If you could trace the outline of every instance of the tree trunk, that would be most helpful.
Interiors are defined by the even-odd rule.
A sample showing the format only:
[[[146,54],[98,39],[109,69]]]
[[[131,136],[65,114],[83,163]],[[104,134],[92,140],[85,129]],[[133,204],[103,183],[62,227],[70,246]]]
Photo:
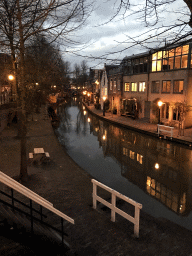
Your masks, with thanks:
[[[19,122],[19,133],[21,141],[21,153],[20,172],[20,179],[22,180],[26,180],[28,176],[27,169],[27,165],[26,146],[26,136],[27,130],[26,125],[25,106],[25,96],[26,92],[25,88],[25,84],[24,57],[25,49],[24,45],[23,32],[22,18],[22,14],[20,9],[19,0],[17,0],[17,4],[18,14],[17,16],[19,24],[19,36],[20,42],[19,46],[20,58],[20,69],[19,67],[20,83],[21,93],[20,97],[21,107]]]

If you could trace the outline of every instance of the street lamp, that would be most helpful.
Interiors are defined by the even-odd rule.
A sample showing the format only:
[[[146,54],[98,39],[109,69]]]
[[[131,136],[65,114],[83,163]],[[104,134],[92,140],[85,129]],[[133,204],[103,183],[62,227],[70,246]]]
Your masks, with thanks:
[[[11,81],[13,81],[15,77],[14,76],[10,74],[9,76],[8,74],[8,79]],[[11,85],[11,102],[13,99],[12,98],[13,94],[12,89],[12,82]]]
[[[158,119],[158,124],[160,124],[160,107],[162,106],[163,102],[162,101],[158,101],[159,112]]]
[[[103,96],[103,116],[105,116],[105,104],[106,96]]]

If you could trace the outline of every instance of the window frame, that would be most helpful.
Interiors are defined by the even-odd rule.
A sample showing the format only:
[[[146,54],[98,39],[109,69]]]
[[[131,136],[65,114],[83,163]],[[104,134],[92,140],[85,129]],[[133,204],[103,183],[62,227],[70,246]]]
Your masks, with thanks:
[[[130,92],[130,82],[125,82],[124,85],[124,91],[126,92]],[[128,90],[126,90],[126,84],[128,84]]]
[[[146,82],[144,80],[143,82],[139,82],[139,84],[138,88],[139,86],[138,90],[139,92],[143,92],[143,94],[146,90]],[[139,89],[141,89],[140,84],[142,84],[142,90]],[[144,91],[143,88],[143,83],[144,85]]]
[[[158,93],[159,95],[160,91],[160,80],[154,80],[156,81],[152,81],[151,83],[151,93]],[[153,83],[156,82],[155,86],[157,83],[158,82],[159,83],[158,90],[159,91],[153,90],[152,89],[154,89]],[[156,89],[156,86],[155,87]]]
[[[162,80],[162,82],[161,93],[166,94],[170,94],[171,92],[171,80]],[[170,82],[170,89],[169,91],[165,90],[167,91],[163,91],[163,83],[165,82]],[[166,83],[166,87],[167,89],[167,85]]]
[[[173,83],[173,93],[176,94],[183,94],[184,86],[184,80],[182,80],[176,79],[178,80],[174,80]],[[183,82],[183,87],[182,92],[178,92],[174,91],[175,87],[175,82]]]
[[[131,92],[137,92],[138,90],[137,82],[131,82]],[[133,85],[134,87],[135,90],[133,90]]]

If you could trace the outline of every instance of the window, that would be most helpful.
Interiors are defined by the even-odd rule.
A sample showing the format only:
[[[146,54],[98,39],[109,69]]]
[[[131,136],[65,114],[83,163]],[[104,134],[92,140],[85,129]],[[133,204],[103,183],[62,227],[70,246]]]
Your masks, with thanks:
[[[117,89],[120,90],[120,80],[118,78],[117,83]]]
[[[159,71],[161,71],[162,55],[162,51],[158,51],[160,52],[157,52],[153,54],[152,55],[152,72]]]
[[[173,111],[173,118],[172,119],[176,121],[179,121],[180,115],[180,111],[179,113],[178,108],[174,108]]]
[[[137,83],[133,82],[131,84],[131,91],[132,91],[136,92],[137,90]]]
[[[182,95],[183,91],[183,87],[184,81],[180,80],[175,80],[173,86],[173,93],[181,93]]]
[[[107,88],[105,88],[105,95],[107,95]]]
[[[125,88],[124,86],[125,90],[126,91],[130,91],[130,83],[125,83]]]
[[[116,90],[116,79],[114,79],[114,85],[113,86],[115,92]]]
[[[180,46],[176,48],[168,50],[169,51],[160,51],[153,54],[152,55],[152,72],[158,71],[162,71],[174,69],[187,68],[188,62],[189,45],[183,45],[185,46]],[[192,68],[192,64],[191,62],[191,66]]]
[[[144,92],[146,88],[145,86],[145,82],[139,82],[139,92]]]
[[[136,74],[134,73],[139,73],[139,59],[135,59],[132,61],[133,67],[133,73]]]
[[[112,79],[110,79],[110,90],[112,90]]]
[[[137,161],[141,164],[143,164],[143,156],[137,153]]]
[[[151,93],[159,93],[160,87],[160,82],[158,81],[152,81],[151,88]]]
[[[171,81],[163,81],[162,86],[162,93],[170,93],[171,89]]]

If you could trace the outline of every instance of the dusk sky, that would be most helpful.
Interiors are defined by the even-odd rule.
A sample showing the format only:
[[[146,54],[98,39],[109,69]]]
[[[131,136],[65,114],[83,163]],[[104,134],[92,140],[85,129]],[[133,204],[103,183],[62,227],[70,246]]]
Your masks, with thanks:
[[[138,11],[142,7],[141,5],[142,1],[138,1],[139,5],[136,5],[136,1],[133,1],[135,5],[131,7],[131,10],[125,13],[125,18],[122,17],[123,11],[111,21],[110,20],[114,15],[117,9],[117,7],[120,1],[112,0],[106,0],[104,1],[100,0],[94,2],[94,10],[83,27],[74,34],[71,38],[82,43],[75,47],[67,47],[66,49],[70,53],[64,53],[65,59],[71,63],[71,69],[73,69],[75,63],[79,64],[82,60],[86,60],[89,67],[96,68],[103,68],[104,63],[111,63],[110,59],[114,63],[120,61],[126,56],[147,51],[146,46],[152,47],[159,44],[157,42],[164,41],[166,36],[158,37],[152,40],[154,42],[150,45],[146,44],[143,46],[130,47],[133,43],[129,36],[133,37],[138,36],[152,28],[146,26],[141,17],[143,13],[135,14],[131,14]],[[162,7],[159,10],[159,21],[156,27],[161,28],[163,26],[175,24],[175,22],[189,21],[189,13],[186,5],[182,0],[178,0],[173,3]],[[149,35],[152,35],[156,32],[152,31],[149,33],[139,37],[139,39],[145,38]],[[131,48],[115,54],[109,54],[111,53],[121,51],[127,47]],[[96,59],[81,57],[82,56],[96,57]],[[152,24],[155,19],[153,18],[148,21]],[[100,61],[97,57],[104,57]],[[184,28],[190,30],[188,25]]]

